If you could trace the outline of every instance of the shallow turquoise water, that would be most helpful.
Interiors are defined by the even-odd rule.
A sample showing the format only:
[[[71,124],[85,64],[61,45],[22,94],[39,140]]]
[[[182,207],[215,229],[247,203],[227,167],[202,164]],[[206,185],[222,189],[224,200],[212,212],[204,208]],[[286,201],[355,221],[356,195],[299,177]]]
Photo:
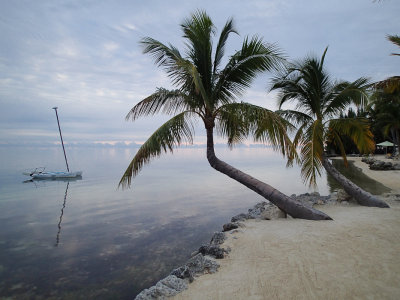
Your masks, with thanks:
[[[0,296],[18,299],[132,299],[141,290],[151,285],[187,260],[190,254],[202,244],[208,242],[213,232],[218,230],[234,215],[245,211],[263,198],[224,175],[212,169],[207,162],[204,148],[194,149],[180,149],[173,155],[165,155],[149,164],[134,181],[131,189],[123,190],[117,189],[119,179],[136,150],[105,148],[66,148],[71,170],[83,170],[82,180],[70,181],[48,181],[22,182],[28,178],[20,174],[28,167],[47,166],[48,170],[64,170],[63,153],[57,148],[20,148],[0,147],[1,168],[0,181]],[[303,193],[311,191],[300,181],[300,173],[297,167],[286,169],[285,162],[279,155],[266,148],[238,148],[231,151],[225,148],[215,150],[220,158],[289,195]],[[325,174],[318,182],[320,193],[326,195],[331,191]]]

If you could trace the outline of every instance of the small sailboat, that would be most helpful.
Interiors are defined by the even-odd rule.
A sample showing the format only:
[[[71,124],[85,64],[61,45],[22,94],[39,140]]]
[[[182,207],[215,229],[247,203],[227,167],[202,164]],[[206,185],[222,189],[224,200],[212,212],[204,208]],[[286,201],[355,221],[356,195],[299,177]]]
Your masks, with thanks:
[[[60,137],[64,155],[67,171],[56,171],[58,172],[47,171],[46,172],[44,167],[36,168],[29,172],[25,172],[22,174],[32,177],[32,179],[64,179],[62,178],[70,179],[77,178],[82,176],[82,171],[71,172],[68,163],[64,145],[60,126],[59,119],[57,111],[58,107],[53,107],[54,111],[55,110]]]

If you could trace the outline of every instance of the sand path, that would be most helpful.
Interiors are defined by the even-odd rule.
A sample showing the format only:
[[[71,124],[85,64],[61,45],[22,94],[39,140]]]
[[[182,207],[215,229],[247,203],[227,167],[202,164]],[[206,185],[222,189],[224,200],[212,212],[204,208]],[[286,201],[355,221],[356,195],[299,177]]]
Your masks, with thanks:
[[[333,217],[334,221],[314,221],[287,219],[268,221],[260,221],[250,220],[246,222],[240,233],[228,234],[228,239],[223,246],[233,248],[227,258],[217,261],[222,265],[217,273],[201,276],[189,285],[189,289],[176,296],[174,299],[378,299],[400,299],[400,201],[391,200],[391,209],[372,208],[347,205],[331,205],[316,207]],[[398,188],[399,181],[388,180],[388,173],[382,171],[373,177],[389,187]],[[400,172],[392,171],[399,177]]]

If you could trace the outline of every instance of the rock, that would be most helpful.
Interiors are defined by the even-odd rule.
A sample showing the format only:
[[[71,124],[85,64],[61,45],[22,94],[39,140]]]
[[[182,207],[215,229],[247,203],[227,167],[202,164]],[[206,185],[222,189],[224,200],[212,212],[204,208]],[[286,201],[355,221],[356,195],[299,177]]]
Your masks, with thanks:
[[[346,193],[343,189],[339,189],[337,192],[337,202],[349,201],[351,198],[351,196]]]
[[[274,205],[270,205],[266,207],[266,208],[261,214],[261,218],[265,220],[271,220],[281,218],[286,218],[286,214],[276,206]]]
[[[259,203],[258,203],[252,208],[248,210],[248,218],[251,219],[257,219],[261,218],[261,215],[264,210],[265,212],[265,207],[270,204],[270,202],[266,202],[264,201]]]
[[[393,166],[393,170],[400,170],[400,163],[394,163]]]
[[[366,163],[370,165],[376,162],[376,159],[372,157],[363,157],[361,160],[361,161]]]
[[[182,266],[173,270],[170,274],[176,276],[177,278],[184,279],[188,279],[190,283],[193,282],[194,278],[194,274],[191,271],[189,267],[185,265],[186,266]]]
[[[207,257],[206,257],[199,253],[199,254],[190,259],[189,260],[186,264],[186,265],[190,270],[190,272],[194,275],[202,274],[207,273],[215,273],[219,267],[219,264],[215,261]]]
[[[210,242],[211,245],[218,245],[223,244],[226,238],[225,233],[223,232],[214,232],[214,234]]]
[[[173,275],[169,275],[169,276],[159,281],[156,285],[144,290],[136,296],[135,300],[139,300],[162,299],[167,299],[165,298],[177,295],[180,292],[187,289],[187,282],[184,280],[177,277]]]
[[[195,251],[191,253],[190,256],[191,257],[197,256],[196,255],[200,252],[197,251]]]
[[[237,229],[239,227],[237,223],[229,222],[231,223],[227,223],[223,225],[223,230],[224,232],[229,231],[233,229]]]
[[[206,273],[215,273],[219,267],[219,264],[210,258],[206,257],[200,253],[188,260],[185,265],[173,270],[170,274],[170,276],[174,276],[181,279],[188,279],[190,283],[194,281],[194,276],[199,275]]]
[[[375,161],[374,163],[370,165],[370,169],[373,170],[390,170],[394,169],[394,167],[392,163],[390,162],[379,161]]]
[[[224,258],[224,256],[225,250],[216,245],[204,245],[200,247],[198,251],[203,255],[207,255],[220,259]]]
[[[393,169],[393,166],[391,162],[385,162],[384,164],[384,168],[385,170],[389,170]]]
[[[231,222],[244,221],[248,219],[249,219],[249,218],[248,214],[240,213],[242,214],[239,214],[231,218]]]
[[[186,281],[176,277],[177,276],[170,275],[160,281],[156,284],[156,289],[158,285],[160,289],[165,289],[165,294],[168,296],[173,296],[186,289],[188,285]]]
[[[330,195],[326,196],[322,196],[317,192],[312,192],[314,193],[309,193],[301,194],[297,196],[296,195],[292,195],[291,198],[307,206],[309,206],[311,207],[316,204],[320,204],[318,205],[324,204],[328,202],[332,202],[333,200]]]

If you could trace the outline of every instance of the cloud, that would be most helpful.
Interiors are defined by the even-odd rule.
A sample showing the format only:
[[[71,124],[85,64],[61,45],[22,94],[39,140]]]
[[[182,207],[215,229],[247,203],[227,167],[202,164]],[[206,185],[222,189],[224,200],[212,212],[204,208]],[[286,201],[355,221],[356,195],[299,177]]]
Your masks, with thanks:
[[[362,76],[369,76],[376,81],[398,73],[398,58],[389,55],[393,52],[393,45],[384,39],[387,33],[396,34],[400,5],[398,1],[385,1],[374,3],[362,0],[329,2],[313,0],[306,3],[294,0],[276,1],[178,1],[173,6],[164,1],[143,2],[137,1],[77,1],[37,2],[1,1],[0,36],[2,43],[0,50],[0,142],[23,140],[53,141],[55,120],[51,107],[58,106],[63,129],[70,142],[119,141],[143,141],[166,120],[166,116],[157,116],[132,123],[123,119],[132,106],[152,93],[158,87],[172,88],[171,82],[163,70],[157,68],[150,56],[142,54],[138,43],[143,36],[148,36],[176,46],[184,53],[184,48],[180,23],[198,8],[207,10],[220,30],[229,16],[233,16],[241,36],[232,35],[227,44],[226,55],[230,55],[239,47],[244,36],[258,34],[269,42],[276,42],[292,58],[301,58],[311,52],[321,55],[324,48],[330,45],[325,63],[334,78],[352,80]],[[274,93],[268,94],[267,89],[271,74],[267,73],[255,81],[240,100],[275,109]],[[203,142],[205,134],[200,125],[196,141]]]

